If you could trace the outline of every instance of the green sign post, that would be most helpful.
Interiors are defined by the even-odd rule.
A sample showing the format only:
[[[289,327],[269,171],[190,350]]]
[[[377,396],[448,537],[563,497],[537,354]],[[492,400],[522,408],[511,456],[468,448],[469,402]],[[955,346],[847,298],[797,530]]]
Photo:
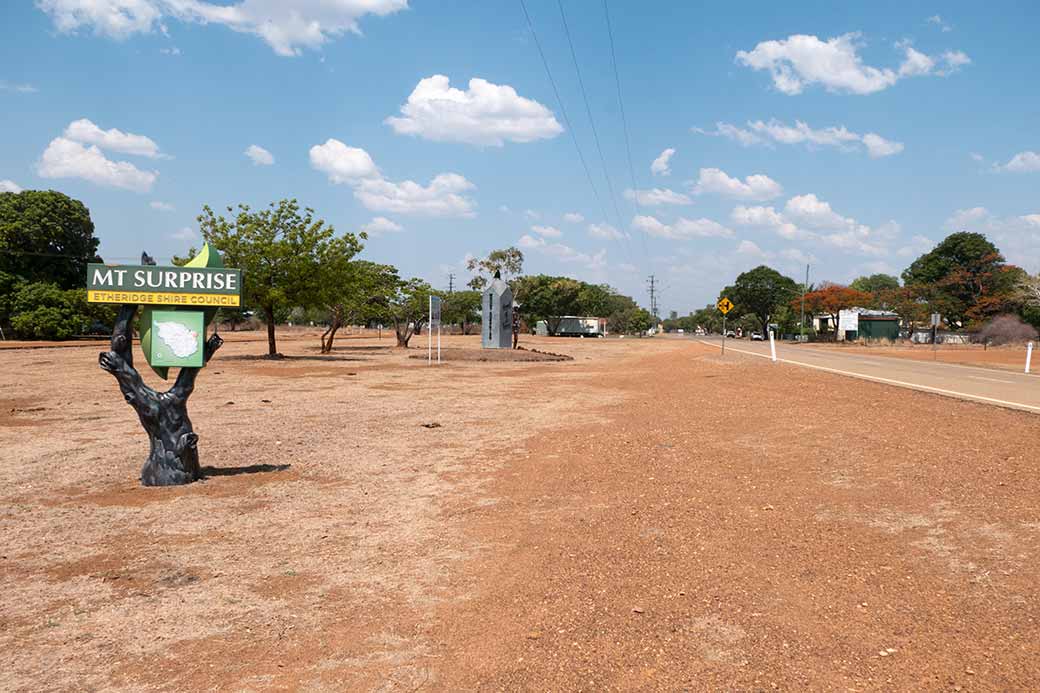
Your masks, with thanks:
[[[240,306],[242,286],[240,270],[224,268],[220,256],[206,245],[199,254],[181,267],[156,267],[144,253],[141,265],[125,266],[89,265],[87,279],[88,301],[121,304],[112,335],[110,351],[99,354],[100,367],[115,377],[126,402],[133,407],[150,438],[150,454],[141,471],[141,482],[147,486],[190,484],[201,476],[197,445],[198,439],[187,413],[187,401],[194,389],[196,377],[223,342],[216,332],[207,339],[206,332],[220,306]],[[146,385],[133,364],[133,326],[138,307],[144,305],[139,324],[141,348],[151,368],[165,380],[171,367],[180,368],[175,383],[168,391],[161,393]]]

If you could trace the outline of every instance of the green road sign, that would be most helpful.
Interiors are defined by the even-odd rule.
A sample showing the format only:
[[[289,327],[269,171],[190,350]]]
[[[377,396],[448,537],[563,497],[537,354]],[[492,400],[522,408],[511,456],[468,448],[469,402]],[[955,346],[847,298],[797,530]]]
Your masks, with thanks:
[[[205,314],[201,311],[152,310],[151,315],[151,334],[149,364],[153,366],[178,367],[200,367],[204,366],[203,355],[203,348],[205,333]]]

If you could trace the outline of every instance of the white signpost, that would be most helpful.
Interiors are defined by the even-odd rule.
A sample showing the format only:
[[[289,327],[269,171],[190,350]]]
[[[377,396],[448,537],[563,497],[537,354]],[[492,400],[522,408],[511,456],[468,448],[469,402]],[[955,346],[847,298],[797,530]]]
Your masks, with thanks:
[[[1035,344],[1031,341],[1027,345],[1027,351],[1025,367],[1024,374],[1030,374],[1032,352]]]
[[[437,352],[437,363],[441,364],[441,310],[442,298],[430,295],[429,300],[428,346],[428,365],[432,364],[433,346],[433,331],[435,327],[437,331],[437,338],[436,342]]]
[[[774,337],[774,331],[770,328],[768,331],[769,337],[771,355],[771,359],[774,364],[777,360],[775,344]]]

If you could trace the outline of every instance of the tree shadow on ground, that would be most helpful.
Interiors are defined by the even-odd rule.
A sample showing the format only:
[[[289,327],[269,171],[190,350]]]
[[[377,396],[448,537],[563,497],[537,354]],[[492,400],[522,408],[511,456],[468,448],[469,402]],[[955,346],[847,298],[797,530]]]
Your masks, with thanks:
[[[222,361],[241,361],[274,362],[311,361],[366,361],[370,359],[353,356],[319,355],[292,355],[291,356],[281,355],[274,357],[266,355],[234,355],[223,358]]]
[[[245,474],[253,474],[285,471],[291,468],[291,464],[281,464],[277,465],[267,464],[255,464],[246,466],[234,467],[217,467],[207,466],[201,468],[201,477],[204,479],[211,477],[234,476]]]

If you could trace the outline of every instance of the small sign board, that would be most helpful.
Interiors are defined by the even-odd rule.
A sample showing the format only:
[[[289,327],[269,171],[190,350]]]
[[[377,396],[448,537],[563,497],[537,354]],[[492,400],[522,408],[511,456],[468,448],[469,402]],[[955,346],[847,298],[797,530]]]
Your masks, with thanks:
[[[218,267],[166,267],[142,265],[123,265],[113,266],[92,263],[88,265],[87,282],[87,302],[99,303],[136,304],[193,307],[237,307],[241,304],[241,270]]]
[[[430,307],[429,324],[431,328],[435,329],[441,327],[442,298],[435,296],[430,296]]]
[[[717,309],[725,315],[729,313],[734,307],[734,305],[728,298],[724,297],[717,303]]]
[[[939,327],[941,323],[941,315],[938,313],[932,313],[931,316],[931,323],[930,323],[932,327]]]
[[[156,310],[151,313],[152,336],[148,361],[151,366],[180,367],[192,367],[201,368],[204,364],[203,354],[205,329],[205,316],[202,311],[170,310]]]

